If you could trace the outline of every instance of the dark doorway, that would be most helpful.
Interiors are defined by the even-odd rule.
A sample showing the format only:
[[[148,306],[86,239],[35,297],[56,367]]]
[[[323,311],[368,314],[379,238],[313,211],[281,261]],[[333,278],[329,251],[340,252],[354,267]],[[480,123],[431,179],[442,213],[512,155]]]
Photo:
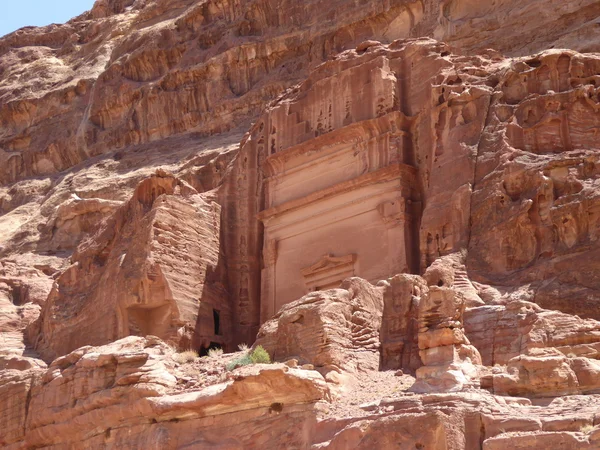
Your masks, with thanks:
[[[213,309],[213,313],[214,331],[214,335],[221,335],[220,322],[220,311]]]

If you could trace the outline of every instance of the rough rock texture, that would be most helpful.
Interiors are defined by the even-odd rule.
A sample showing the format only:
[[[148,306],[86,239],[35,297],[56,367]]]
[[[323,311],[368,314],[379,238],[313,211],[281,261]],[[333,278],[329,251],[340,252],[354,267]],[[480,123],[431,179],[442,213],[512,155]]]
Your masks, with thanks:
[[[231,323],[226,304],[208,281],[209,276],[218,282],[218,276],[220,207],[209,198],[205,199],[190,185],[172,176],[159,171],[138,185],[131,199],[106,220],[97,233],[82,244],[72,258],[72,265],[59,276],[42,312],[39,337],[34,346],[46,360],[51,360],[86,344],[101,345],[129,335],[154,335],[178,343],[184,338],[189,346],[193,339],[206,339],[207,343],[230,336],[231,331],[224,326],[216,333],[212,323],[207,327],[202,321],[212,317],[211,305],[219,309],[224,324]],[[104,319],[99,323],[95,321],[98,314]]]
[[[19,31],[2,39],[0,87],[3,155],[1,198],[2,260],[14,259],[22,272],[50,257],[55,261],[43,272],[47,280],[73,264],[82,250],[72,253],[134,196],[136,187],[161,167],[202,193],[218,189],[210,199],[222,207],[219,246],[209,252],[220,255],[205,303],[186,292],[173,300],[184,313],[168,326],[170,332],[192,326],[196,317],[210,329],[211,313],[232,333],[217,340],[214,332],[182,330],[183,341],[195,346],[251,343],[260,325],[278,310],[265,309],[273,257],[289,261],[291,253],[263,238],[263,227],[255,216],[266,207],[265,177],[275,169],[273,154],[301,145],[304,151],[353,141],[366,166],[343,171],[350,187],[361,173],[361,182],[378,182],[395,160],[402,168],[400,177],[411,189],[402,188],[400,205],[389,198],[376,207],[391,243],[397,243],[404,256],[391,252],[386,266],[378,267],[359,254],[354,272],[374,282],[403,270],[422,273],[441,256],[463,251],[453,273],[470,303],[487,302],[494,291],[484,301],[476,284],[496,286],[499,295],[526,286],[524,300],[593,318],[598,290],[594,274],[595,224],[593,151],[595,56],[555,50],[532,57],[505,59],[490,46],[514,55],[545,48],[562,39],[578,40],[573,27],[583,31],[594,16],[595,4],[558,7],[542,20],[526,21],[536,39],[525,49],[499,37],[530,15],[538,17],[542,3],[534,2],[524,9],[511,2],[483,8],[468,2],[367,2],[359,3],[308,2],[275,8],[268,2],[104,2],[67,24]],[[244,129],[269,102],[284,92],[244,139],[236,156],[240,133],[223,133],[226,129]],[[428,40],[398,42],[386,47],[366,38],[390,42],[399,37],[432,35],[457,45],[456,49]],[[110,319],[110,340],[124,335],[129,320]],[[572,270],[571,258],[589,260],[586,273]],[[76,339],[48,358],[85,343]],[[313,71],[323,59],[355,46]],[[562,21],[569,26],[548,28],[546,20]],[[464,39],[478,26],[478,42]],[[86,282],[76,281],[75,291],[88,289]],[[82,334],[86,318],[71,331]],[[492,22],[500,14],[510,26]],[[388,167],[373,160],[389,156]],[[308,76],[308,80],[292,90],[288,87]],[[277,301],[285,303],[301,295],[297,293]],[[340,91],[333,97],[328,94],[333,86]],[[296,183],[298,201],[304,195]]]
[[[296,358],[302,364],[309,363],[324,374],[332,370],[354,372],[358,371],[377,370],[379,366],[380,332],[383,308],[382,291],[359,278],[350,278],[342,283],[339,289],[315,292],[285,306],[269,321],[262,326],[257,336],[256,345],[262,345],[275,360],[282,361]]]
[[[4,371],[0,382],[3,395],[0,401],[3,424],[2,444],[7,448],[73,447],[84,448],[176,448],[206,446],[216,444],[230,448],[260,448],[284,441],[293,446],[301,446],[315,421],[311,410],[315,402],[328,396],[328,387],[319,373],[283,366],[259,366],[237,370],[234,379],[195,391],[178,393],[176,387],[183,375],[175,368],[172,349],[156,338],[129,337],[104,347],[84,347],[54,361],[47,370],[27,371]],[[242,401],[250,403],[251,407],[240,407]],[[261,433],[265,426],[271,429],[269,433]]]
[[[600,442],[599,415],[600,397],[592,395],[557,398],[537,406],[528,399],[493,395],[481,390],[467,393],[419,395],[403,392],[377,399],[375,406],[361,405],[364,414],[341,418],[322,415],[323,408],[331,399],[326,381],[318,372],[280,365],[258,365],[237,369],[231,373],[216,372],[220,375],[206,384],[205,370],[197,366],[190,370],[175,362],[173,350],[157,338],[129,337],[103,347],[84,347],[56,360],[47,368],[2,371],[0,381],[0,408],[3,428],[2,445],[6,448],[76,447],[81,448],[189,448],[207,446],[235,448],[277,448],[283,444],[295,448],[388,448],[400,443],[407,448],[460,449],[497,448],[501,445],[514,445],[518,448],[541,448],[552,437],[571,443],[569,448],[592,449]],[[199,388],[187,388],[193,378],[201,383]]]
[[[0,39],[0,445],[7,448],[412,448],[451,449],[600,448],[599,170],[597,134],[600,122],[600,56],[600,7],[596,1],[350,0],[97,0],[91,10],[63,25],[21,29]],[[224,368],[239,356],[214,353],[184,364],[175,350],[235,349],[239,343],[253,344],[257,338],[283,365]]]
[[[444,392],[459,391],[473,386],[477,387],[479,383],[478,371],[476,366],[481,365],[481,357],[477,349],[471,345],[464,332],[463,319],[465,300],[461,295],[450,288],[431,286],[427,292],[421,298],[419,305],[419,328],[418,343],[423,366],[417,369],[416,374],[417,381],[411,389],[416,392]]]
[[[381,348],[381,368],[386,369],[407,369],[413,372],[422,365],[419,354],[418,339],[418,333],[419,329],[418,320],[419,303],[422,295],[426,294],[428,290],[427,285],[421,277],[415,275],[399,274],[382,283],[384,287],[384,308],[382,314],[382,322],[380,334]]]
[[[315,196],[340,198],[350,187],[343,183],[311,194],[298,180],[286,203],[264,210],[263,202],[272,200],[271,173],[284,171],[275,178],[276,188],[283,192],[284,178],[301,169],[284,164],[300,151],[309,155],[319,148],[325,153],[345,144],[354,150],[355,167],[342,165],[345,174],[357,169],[354,186],[377,173],[369,160],[388,157],[417,170],[415,180],[410,183],[416,193],[396,187],[401,203],[410,204],[418,229],[419,247],[402,246],[406,261],[418,261],[417,267],[409,264],[406,269],[424,272],[438,257],[455,253],[462,255],[452,263],[453,281],[465,291],[471,307],[485,302],[473,282],[496,286],[498,293],[528,285],[524,299],[568,312],[595,318],[596,279],[594,275],[595,253],[594,158],[591,129],[596,119],[592,80],[596,58],[567,51],[550,51],[535,57],[507,60],[492,51],[478,56],[452,56],[448,47],[430,40],[397,41],[388,47],[373,43],[344,53],[315,70],[307,81],[285,95],[259,120],[243,143],[230,180],[226,180],[225,220],[233,225],[224,237],[226,248],[236,249],[227,256],[241,263],[245,270],[229,272],[231,289],[242,294],[234,308],[244,317],[257,317],[256,305],[270,305],[272,296],[261,297],[255,280],[262,279],[262,292],[286,295],[277,284],[298,284],[281,260],[295,258],[289,249],[290,233],[301,233],[300,225],[279,219],[288,210],[297,217],[299,208]],[[325,234],[329,242],[340,251],[335,257],[345,258],[349,251],[346,225],[339,225],[336,233]],[[264,242],[260,224],[251,220],[258,213],[262,219],[276,215],[273,228],[290,228],[287,234],[271,232],[266,222]],[[587,279],[570,262],[573,258],[589,260]],[[357,246],[358,259],[366,258],[357,275],[372,268],[368,253]],[[340,95],[324,96],[320,87],[334,85],[341,82]],[[375,245],[382,240],[380,232],[362,238]],[[378,142],[382,154],[362,142]],[[370,222],[356,224],[368,229],[376,227],[371,217]],[[397,173],[400,181],[410,178],[407,170]],[[306,168],[307,185],[316,184]],[[366,106],[357,113],[353,109],[356,102]],[[399,207],[400,221],[407,207]],[[306,227],[328,225],[305,222]],[[379,90],[389,95],[372,95]],[[494,292],[486,292],[488,302]]]

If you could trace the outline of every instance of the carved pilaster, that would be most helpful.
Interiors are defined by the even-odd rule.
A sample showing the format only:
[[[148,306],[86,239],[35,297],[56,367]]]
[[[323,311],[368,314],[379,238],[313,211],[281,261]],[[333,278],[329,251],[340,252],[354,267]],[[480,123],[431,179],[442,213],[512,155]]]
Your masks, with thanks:
[[[265,241],[263,250],[264,266],[267,267],[271,267],[275,265],[277,258],[278,252],[277,254],[278,248],[278,241],[274,239],[270,239]]]
[[[263,247],[263,259],[264,267],[261,273],[261,288],[262,292],[261,296],[262,300],[261,305],[261,323],[271,318],[276,312],[276,265],[278,251],[278,241],[275,239],[270,239],[266,236]]]

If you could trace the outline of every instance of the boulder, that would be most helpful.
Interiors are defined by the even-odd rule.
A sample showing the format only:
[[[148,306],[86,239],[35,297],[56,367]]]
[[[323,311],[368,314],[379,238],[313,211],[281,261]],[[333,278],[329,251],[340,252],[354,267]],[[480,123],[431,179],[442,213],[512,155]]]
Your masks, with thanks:
[[[334,370],[354,373],[358,371],[378,370],[380,360],[379,351],[380,347],[379,334],[382,320],[383,300],[382,290],[359,278],[351,278],[344,281],[339,289],[313,292],[298,300],[284,306],[274,317],[263,325],[257,336],[256,345],[261,345],[267,350],[274,360],[285,361],[294,358],[302,364],[307,363],[313,364],[316,369],[324,373]]]

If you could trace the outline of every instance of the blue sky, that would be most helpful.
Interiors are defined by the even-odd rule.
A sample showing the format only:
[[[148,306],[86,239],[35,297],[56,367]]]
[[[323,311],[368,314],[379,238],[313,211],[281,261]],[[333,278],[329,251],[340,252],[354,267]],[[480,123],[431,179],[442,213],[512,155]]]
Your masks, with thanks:
[[[92,8],[94,0],[0,0],[0,36],[3,36],[24,26],[32,25],[37,26],[47,25],[51,23],[63,23],[76,16]]]

